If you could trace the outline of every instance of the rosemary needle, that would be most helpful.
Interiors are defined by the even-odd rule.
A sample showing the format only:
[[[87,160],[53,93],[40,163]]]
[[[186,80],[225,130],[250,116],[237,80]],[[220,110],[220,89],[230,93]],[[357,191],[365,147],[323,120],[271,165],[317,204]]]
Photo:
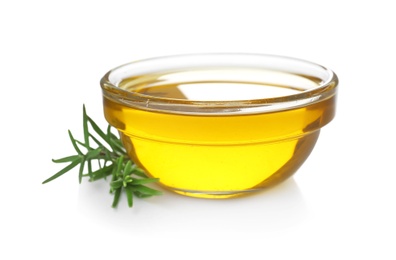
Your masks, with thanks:
[[[57,159],[51,160],[55,163],[68,163],[68,165],[43,182],[43,184],[47,183],[61,176],[79,165],[79,172],[78,176],[80,184],[83,177],[88,177],[90,182],[110,177],[110,193],[114,195],[112,207],[117,207],[123,190],[126,195],[129,208],[133,206],[133,197],[144,198],[163,194],[159,191],[146,186],[145,185],[159,180],[156,178],[150,178],[145,175],[144,171],[137,166],[133,161],[129,159],[125,149],[122,144],[120,139],[111,132],[111,126],[109,125],[106,131],[102,131],[94,121],[87,115],[85,107],[83,105],[83,122],[84,142],[75,139],[70,130],[68,131],[69,137],[77,154]],[[94,132],[89,132],[91,128]],[[96,145],[93,148],[92,144]]]

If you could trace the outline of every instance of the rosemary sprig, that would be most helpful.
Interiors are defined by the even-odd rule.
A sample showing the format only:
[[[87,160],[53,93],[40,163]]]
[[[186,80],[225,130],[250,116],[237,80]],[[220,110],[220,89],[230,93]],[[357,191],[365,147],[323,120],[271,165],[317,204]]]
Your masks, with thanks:
[[[88,177],[90,182],[99,180],[111,176],[110,187],[110,193],[114,195],[112,207],[117,207],[122,191],[126,194],[129,207],[133,207],[133,197],[144,198],[163,194],[159,191],[145,186],[146,184],[158,181],[158,178],[150,178],[145,175],[144,171],[137,166],[133,161],[129,159],[125,149],[122,144],[120,139],[110,131],[113,130],[109,124],[106,132],[102,131],[94,121],[87,115],[85,107],[83,105],[83,121],[84,141],[82,142],[75,139],[70,130],[68,131],[71,142],[77,154],[58,159],[52,161],[56,163],[69,163],[68,165],[52,176],[44,181],[43,184],[47,183],[63,175],[79,165],[79,182],[81,183],[83,177]],[[95,143],[95,148],[90,145]],[[93,134],[89,131],[93,128]],[[83,173],[86,168],[87,172]]]

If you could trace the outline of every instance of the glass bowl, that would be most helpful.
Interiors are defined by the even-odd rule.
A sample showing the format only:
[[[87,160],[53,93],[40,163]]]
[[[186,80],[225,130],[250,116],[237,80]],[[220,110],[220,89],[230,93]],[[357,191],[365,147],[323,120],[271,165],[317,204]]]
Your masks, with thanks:
[[[319,136],[320,129],[334,118],[336,95],[338,81],[337,76],[330,70],[320,65],[303,60],[279,56],[254,54],[192,54],[148,59],[122,65],[108,72],[100,81],[103,92],[104,112],[106,120],[119,131],[121,139],[131,159],[146,171],[149,176],[160,179],[160,184],[170,190],[183,195],[205,198],[228,198],[262,190],[281,182],[293,175],[309,156]]]

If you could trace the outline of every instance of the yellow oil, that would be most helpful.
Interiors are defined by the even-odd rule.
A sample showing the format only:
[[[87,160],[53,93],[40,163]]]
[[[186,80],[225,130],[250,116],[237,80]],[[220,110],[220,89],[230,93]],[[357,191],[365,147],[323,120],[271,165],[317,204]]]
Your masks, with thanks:
[[[303,107],[276,112],[243,114],[185,114],[146,110],[125,105],[105,97],[104,102],[105,116],[109,123],[120,131],[121,138],[131,158],[144,169],[151,177],[160,178],[160,182],[164,187],[184,195],[206,198],[224,198],[236,196],[268,187],[280,182],[292,175],[306,159],[315,145],[321,127],[331,121],[334,115],[335,96]],[[200,89],[204,89],[206,84],[214,84],[212,80],[180,82],[169,80],[157,80],[164,75],[151,76],[147,78],[133,78],[124,80],[119,87],[144,94],[179,99],[192,99],[186,94],[191,87],[191,93]],[[268,84],[248,82],[215,81],[221,91],[231,85],[240,92],[248,85],[258,88],[269,88]],[[291,82],[290,85],[274,86],[282,91],[304,91]],[[317,80],[300,77],[312,84],[318,84]],[[219,94],[213,93],[210,98]],[[224,99],[232,98],[225,95]],[[251,98],[248,94],[245,98]]]

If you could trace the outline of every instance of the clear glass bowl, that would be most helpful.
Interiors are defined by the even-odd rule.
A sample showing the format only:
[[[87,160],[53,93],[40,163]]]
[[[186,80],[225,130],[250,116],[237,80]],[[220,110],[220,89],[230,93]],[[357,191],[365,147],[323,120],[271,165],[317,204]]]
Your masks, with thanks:
[[[237,196],[260,190],[274,185],[293,175],[307,158],[315,145],[321,128],[333,119],[335,112],[335,104],[338,79],[332,71],[322,66],[303,60],[279,56],[252,54],[195,54],[155,58],[129,63],[109,71],[100,81],[103,92],[104,112],[106,120],[119,131],[123,143],[130,157],[152,177],[160,178],[160,184],[168,189],[180,194],[204,198],[225,198]]]

